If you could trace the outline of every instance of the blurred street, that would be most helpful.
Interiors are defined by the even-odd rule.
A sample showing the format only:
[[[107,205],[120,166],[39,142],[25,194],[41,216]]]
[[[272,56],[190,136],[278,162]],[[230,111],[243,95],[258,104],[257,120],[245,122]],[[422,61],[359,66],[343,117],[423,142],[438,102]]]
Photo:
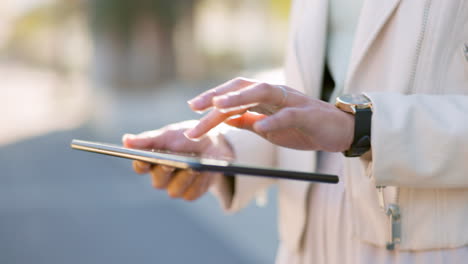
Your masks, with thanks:
[[[174,93],[171,87],[155,90],[155,95],[114,98],[113,103],[101,108],[78,128],[51,133],[5,145],[0,148],[0,263],[188,263],[273,263],[277,243],[276,226],[276,213],[274,198],[266,208],[259,209],[254,205],[236,215],[228,216],[223,213],[214,197],[207,195],[200,200],[192,203],[171,199],[163,192],[152,189],[149,178],[132,173],[130,161],[73,150],[69,148],[70,140],[76,138],[118,143],[123,132],[137,132],[147,129],[153,129],[165,124],[198,116],[188,109],[185,102],[198,91],[206,88],[191,89],[189,93]],[[101,102],[87,99],[75,110],[87,112],[85,108]],[[5,128],[2,133],[21,134],[22,126]],[[45,96],[43,101],[36,99],[36,107],[46,107],[48,102]],[[23,106],[21,101],[9,103],[19,109]],[[40,120],[47,123],[53,116],[44,115]],[[9,117],[14,120],[15,108],[10,107]],[[23,116],[21,120],[25,123],[31,122]],[[75,113],[69,116],[81,116]]]

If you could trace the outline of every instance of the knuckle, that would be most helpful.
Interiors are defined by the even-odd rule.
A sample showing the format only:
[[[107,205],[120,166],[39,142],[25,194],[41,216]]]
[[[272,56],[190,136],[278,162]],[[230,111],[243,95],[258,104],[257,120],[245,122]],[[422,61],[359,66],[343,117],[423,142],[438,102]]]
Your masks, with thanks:
[[[232,92],[229,97],[229,101],[231,104],[234,103],[241,101],[245,99],[245,94],[241,92]]]
[[[218,94],[218,90],[215,88],[213,88],[202,94],[202,98],[205,100],[209,100],[209,98],[216,96]]]
[[[183,182],[179,179],[174,179],[169,183],[168,188],[168,190],[172,190],[170,191],[175,192],[177,193],[181,191],[179,190],[181,190],[183,186]]]
[[[243,84],[247,82],[247,79],[245,77],[241,77],[239,76],[233,79],[232,80],[232,84]]]
[[[177,135],[178,134],[185,129],[179,124],[175,123],[176,124],[171,124],[159,130],[157,136],[166,137],[176,137]]]
[[[170,175],[159,173],[152,173],[152,186],[157,189],[163,189],[167,188]]]
[[[264,99],[270,96],[271,94],[271,85],[267,83],[262,82],[257,85],[258,88],[257,89],[261,98]]]
[[[256,86],[259,91],[264,92],[268,90],[269,90],[270,85],[268,83],[262,82],[258,82]]]
[[[160,177],[161,171],[160,173],[160,169],[159,167],[161,166],[155,166],[151,169],[150,173],[153,178],[157,178]]]
[[[152,187],[155,189],[165,189],[166,185],[167,184],[163,184],[165,183],[161,181],[161,180],[153,178],[152,183]]]
[[[178,128],[177,124],[170,124],[168,125],[167,125],[159,130],[162,134],[168,134],[175,130],[179,129]]]

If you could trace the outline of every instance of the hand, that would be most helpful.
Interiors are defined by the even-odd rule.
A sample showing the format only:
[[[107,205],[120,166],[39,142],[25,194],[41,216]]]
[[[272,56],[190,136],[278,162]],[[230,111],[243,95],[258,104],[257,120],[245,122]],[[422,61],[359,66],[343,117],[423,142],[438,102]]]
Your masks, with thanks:
[[[273,143],[285,147],[304,150],[321,150],[333,152],[338,152],[346,150],[350,147],[354,134],[354,116],[337,109],[334,105],[318,100],[310,98],[296,90],[283,86],[264,83],[242,78],[236,78],[201,94],[188,102],[191,108],[195,111],[211,110],[196,126],[185,133],[188,138],[195,139],[200,137],[222,122],[238,128],[251,130]]]
[[[166,150],[183,153],[194,153],[215,158],[222,158],[233,159],[233,153],[229,145],[225,140],[222,135],[211,133],[199,141],[195,142],[187,139],[183,134],[186,129],[196,125],[197,121],[188,121],[167,126],[158,130],[150,131],[137,135],[132,135],[126,134],[123,138],[123,143],[125,147],[150,150],[152,149],[161,150]],[[173,198],[182,198],[188,201],[192,201],[199,198],[204,194],[218,177],[223,177],[221,173],[205,172],[198,172],[188,169],[184,170],[162,165],[153,165],[139,161],[133,161],[133,167],[134,171],[141,174],[150,172],[154,188],[167,190],[169,196]]]

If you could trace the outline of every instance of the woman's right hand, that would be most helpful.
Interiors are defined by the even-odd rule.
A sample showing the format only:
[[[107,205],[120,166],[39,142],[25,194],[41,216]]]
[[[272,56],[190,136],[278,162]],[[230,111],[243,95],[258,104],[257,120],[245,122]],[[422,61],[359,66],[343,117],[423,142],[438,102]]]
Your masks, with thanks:
[[[197,139],[223,122],[237,128],[249,130],[261,136],[276,145],[301,150],[321,150],[329,152],[342,152],[350,148],[354,135],[354,116],[339,109],[332,104],[310,97],[292,88],[282,85],[276,85],[243,78],[235,78],[219,86],[204,92],[188,102],[193,111],[210,111],[201,118],[198,124],[192,129],[186,131],[187,138]]]
[[[188,129],[193,127],[199,122],[195,121],[187,121],[170,125],[157,130],[144,132],[140,134],[136,135],[127,134],[123,136],[123,143],[125,147],[148,150],[165,150],[183,153],[194,153],[202,156],[221,159],[233,159],[234,155],[232,149],[222,135],[218,133],[212,133],[198,141],[193,141],[186,138],[183,133]],[[133,161],[133,168],[136,173],[143,174],[150,173],[154,188],[161,189],[166,189],[169,196],[173,198],[182,198],[188,201],[196,200],[204,194],[218,177],[223,177],[221,173],[209,172],[197,172],[190,169],[177,169],[163,165],[154,165],[140,161]]]

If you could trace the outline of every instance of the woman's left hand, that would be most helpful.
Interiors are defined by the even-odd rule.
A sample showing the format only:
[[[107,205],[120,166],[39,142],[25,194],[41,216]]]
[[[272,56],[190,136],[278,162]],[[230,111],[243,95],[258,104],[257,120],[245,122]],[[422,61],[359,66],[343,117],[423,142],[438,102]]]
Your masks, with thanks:
[[[320,100],[310,98],[298,91],[283,85],[273,85],[243,78],[236,78],[201,94],[188,102],[193,111],[205,111],[211,109],[209,113],[201,119],[197,126],[186,131],[185,135],[191,139],[197,139],[222,122],[238,128],[250,130],[254,132],[275,144],[286,147],[303,150],[320,150],[334,152],[339,152],[349,149],[354,135],[354,116],[340,110],[333,105]]]

